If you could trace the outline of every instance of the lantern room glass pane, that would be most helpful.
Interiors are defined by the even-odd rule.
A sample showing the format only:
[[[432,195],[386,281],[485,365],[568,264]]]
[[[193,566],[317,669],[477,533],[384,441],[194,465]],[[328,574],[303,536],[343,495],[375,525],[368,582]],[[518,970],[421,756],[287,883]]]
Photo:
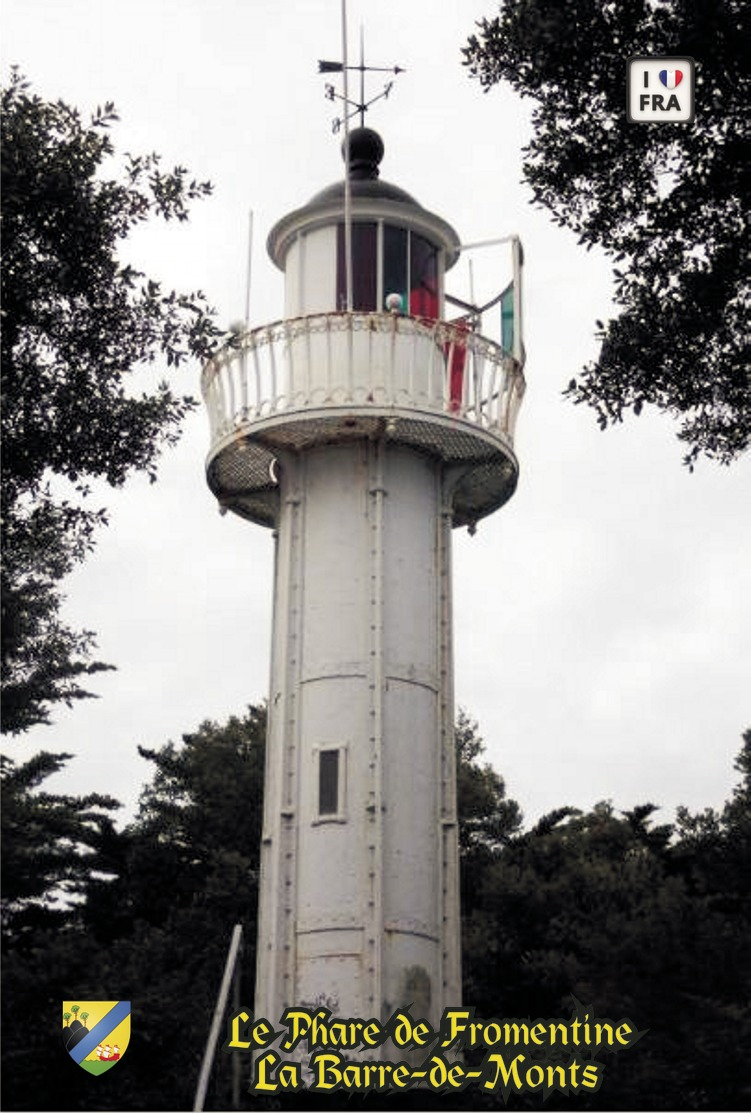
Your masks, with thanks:
[[[407,312],[408,268],[408,233],[406,229],[395,227],[384,225],[383,270],[382,309],[386,308],[386,300],[390,294],[398,294],[402,299],[402,311]]]
[[[383,224],[381,267],[378,258],[379,235],[377,222],[355,222],[352,226],[352,256],[353,310],[358,311],[384,311],[389,294],[397,294],[401,297],[402,312],[432,320],[440,318],[438,248],[425,238],[400,227]],[[340,224],[337,230],[337,309],[346,310],[345,226]]]
[[[409,311],[412,315],[435,319],[439,317],[438,277],[438,252],[436,247],[424,238],[412,233],[410,245],[410,286]]]
[[[377,281],[378,277],[377,254],[377,224],[368,222],[352,223],[352,308],[357,311],[373,311],[377,309]],[[341,223],[338,227],[337,244],[337,308],[344,311],[347,307],[345,245],[345,227]]]

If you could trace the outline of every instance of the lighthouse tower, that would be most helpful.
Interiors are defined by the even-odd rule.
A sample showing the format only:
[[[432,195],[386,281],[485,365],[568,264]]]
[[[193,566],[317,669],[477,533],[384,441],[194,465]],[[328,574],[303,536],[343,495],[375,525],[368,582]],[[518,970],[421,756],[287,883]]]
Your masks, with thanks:
[[[349,179],[328,187],[274,225],[268,238],[269,255],[285,276],[284,318],[239,336],[206,365],[202,385],[212,428],[207,480],[221,507],[274,531],[276,553],[255,1012],[276,1024],[287,1007],[329,1008],[335,1017],[387,1019],[396,1008],[411,1006],[413,1016],[437,1023],[445,1006],[460,1004],[460,936],[452,667],[451,528],[473,524],[506,502],[518,481],[512,431],[524,384],[520,357],[476,332],[471,314],[452,324],[446,320],[444,275],[461,253],[453,227],[378,174],[384,147],[378,134],[362,126],[349,134]]]

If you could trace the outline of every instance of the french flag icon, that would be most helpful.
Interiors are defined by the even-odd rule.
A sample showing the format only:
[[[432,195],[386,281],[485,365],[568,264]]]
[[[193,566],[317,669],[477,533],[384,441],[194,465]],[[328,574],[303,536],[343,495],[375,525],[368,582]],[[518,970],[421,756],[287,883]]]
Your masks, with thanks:
[[[675,69],[665,69],[659,71],[659,78],[662,84],[668,89],[674,89],[680,84],[683,78],[683,74],[681,70]]]

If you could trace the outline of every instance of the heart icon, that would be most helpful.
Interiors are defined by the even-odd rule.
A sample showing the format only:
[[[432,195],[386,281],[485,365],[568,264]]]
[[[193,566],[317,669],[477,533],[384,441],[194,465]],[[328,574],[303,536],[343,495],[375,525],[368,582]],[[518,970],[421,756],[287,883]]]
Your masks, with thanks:
[[[671,89],[676,88],[681,82],[683,78],[683,72],[675,68],[675,70],[663,70],[659,71],[659,78],[661,82],[666,88]]]

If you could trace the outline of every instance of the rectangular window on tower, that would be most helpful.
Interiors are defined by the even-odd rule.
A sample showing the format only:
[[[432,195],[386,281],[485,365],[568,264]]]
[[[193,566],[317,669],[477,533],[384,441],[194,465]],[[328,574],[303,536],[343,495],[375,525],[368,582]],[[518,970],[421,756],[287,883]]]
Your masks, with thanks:
[[[315,821],[344,821],[345,767],[346,747],[322,747],[316,750],[318,779]]]

